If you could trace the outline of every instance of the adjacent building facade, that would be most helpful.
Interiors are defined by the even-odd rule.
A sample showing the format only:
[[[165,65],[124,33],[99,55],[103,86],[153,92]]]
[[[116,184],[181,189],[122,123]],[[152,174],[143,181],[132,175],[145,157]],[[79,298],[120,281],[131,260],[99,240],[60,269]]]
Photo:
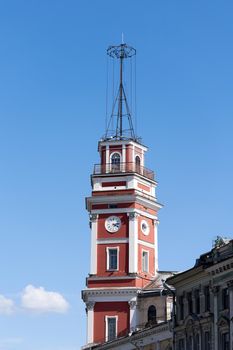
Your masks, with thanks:
[[[230,241],[219,238],[215,242],[214,248],[210,251],[200,256],[193,268],[176,275],[168,279],[167,282],[175,287],[176,291],[176,318],[174,328],[175,349],[180,350],[233,350],[233,240]]]

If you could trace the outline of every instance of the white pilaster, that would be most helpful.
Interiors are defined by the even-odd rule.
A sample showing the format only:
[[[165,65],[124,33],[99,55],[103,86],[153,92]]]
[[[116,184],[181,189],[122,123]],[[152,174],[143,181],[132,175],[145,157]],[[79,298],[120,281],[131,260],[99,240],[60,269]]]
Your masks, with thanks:
[[[233,280],[232,280],[228,282],[229,294],[229,305],[230,313],[229,317],[230,321],[230,350],[233,350],[233,319]]]
[[[138,271],[138,214],[134,212],[128,214],[129,218],[129,273],[137,273]]]
[[[90,270],[90,274],[93,275],[97,273],[97,232],[98,218],[98,214],[93,214],[90,216],[91,226],[91,255]]]
[[[157,273],[158,269],[158,226],[159,222],[158,220],[154,220],[154,246],[155,262],[155,274]]]
[[[86,303],[87,313],[87,344],[89,344],[93,343],[94,327],[94,308],[95,302],[91,302],[91,301]]]
[[[145,167],[144,166],[145,153],[143,149],[141,152],[141,166]]]
[[[136,309],[137,307],[137,303],[135,299],[133,299],[128,302],[130,309],[130,331],[134,331],[137,325],[137,313]]]
[[[125,163],[126,163],[126,146],[124,143],[122,146],[122,162]]]
[[[134,164],[135,160],[135,147],[136,146],[132,145],[132,161]]]
[[[109,155],[109,145],[106,145],[106,173],[110,172],[109,171],[109,162],[110,164]]]

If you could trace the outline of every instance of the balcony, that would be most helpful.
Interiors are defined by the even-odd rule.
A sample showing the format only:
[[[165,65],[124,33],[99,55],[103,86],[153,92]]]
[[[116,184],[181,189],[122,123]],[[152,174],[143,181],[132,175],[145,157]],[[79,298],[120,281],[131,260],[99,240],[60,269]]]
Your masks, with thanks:
[[[132,162],[125,162],[127,163],[109,164],[95,164],[94,166],[94,170],[93,175],[111,174],[132,173],[136,173],[154,181],[154,172],[144,167]]]

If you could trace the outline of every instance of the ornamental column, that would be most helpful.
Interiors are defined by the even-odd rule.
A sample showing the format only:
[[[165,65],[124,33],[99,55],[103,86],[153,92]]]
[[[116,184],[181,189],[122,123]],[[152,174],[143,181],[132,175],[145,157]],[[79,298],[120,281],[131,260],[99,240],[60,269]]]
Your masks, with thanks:
[[[97,272],[97,232],[98,218],[98,214],[92,214],[90,215],[91,231],[91,254],[90,271],[90,275],[95,275]]]
[[[219,286],[214,286],[212,289],[212,290],[214,297],[214,333],[213,331],[214,337],[214,350],[218,350],[218,317],[218,298]]]
[[[93,343],[94,336],[93,332],[94,334],[94,308],[95,302],[93,301],[88,301],[90,302],[86,302],[87,318],[87,344],[89,344]]]
[[[129,273],[134,273],[135,275],[138,271],[138,214],[134,212],[128,214],[129,220]]]
[[[233,350],[233,280],[231,280],[227,283],[229,290],[229,311],[230,327],[230,350]]]
[[[158,226],[159,222],[156,218],[154,221],[154,246],[155,262],[155,274],[157,273],[158,269]]]
[[[137,314],[136,307],[137,309],[137,304],[136,300],[131,300],[128,302],[130,309],[130,321],[129,319],[130,325],[130,331],[134,331],[137,325]]]

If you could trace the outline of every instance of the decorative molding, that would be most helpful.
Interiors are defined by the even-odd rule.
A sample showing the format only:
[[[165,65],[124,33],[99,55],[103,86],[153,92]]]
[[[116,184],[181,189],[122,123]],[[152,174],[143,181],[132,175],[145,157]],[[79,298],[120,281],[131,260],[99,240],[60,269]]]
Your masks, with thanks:
[[[219,290],[219,286],[213,286],[212,288],[212,292],[214,295],[215,296],[218,294]]]
[[[120,239],[113,238],[111,239],[97,239],[97,244],[115,244],[128,243],[129,241],[129,239],[127,238],[120,238]]]
[[[98,220],[98,216],[100,215],[97,214],[90,214],[90,222],[96,222]]]
[[[231,280],[227,282],[227,285],[229,289],[233,289],[233,280]]]
[[[144,216],[150,219],[155,220],[159,225],[159,222],[156,215],[151,214],[146,211],[141,210],[132,208],[133,209],[127,208],[113,208],[109,209],[95,209],[91,211],[91,213],[96,214],[112,214],[127,213],[128,216],[131,213],[136,213],[140,215]],[[117,203],[121,203],[123,202],[119,200]],[[116,200],[114,202],[112,201],[113,204],[116,203]]]
[[[153,243],[147,242],[142,240],[138,240],[138,244],[143,245],[143,246],[148,247],[154,249],[155,244]]]
[[[131,310],[135,309],[137,305],[137,301],[135,300],[130,300],[128,303],[130,307]]]
[[[135,212],[130,212],[127,214],[129,218],[129,220],[136,220],[138,218],[139,214],[138,213],[134,211]]]
[[[94,308],[95,302],[93,301],[90,301],[86,302],[86,307],[88,311],[92,311]]]
[[[132,296],[136,296],[138,293],[139,290],[141,290],[137,288],[133,289],[119,289],[121,288],[110,290],[112,289],[106,289],[105,288],[98,290],[88,289],[83,291],[83,297],[85,298],[90,297],[115,296],[129,296],[131,300],[132,298]]]

